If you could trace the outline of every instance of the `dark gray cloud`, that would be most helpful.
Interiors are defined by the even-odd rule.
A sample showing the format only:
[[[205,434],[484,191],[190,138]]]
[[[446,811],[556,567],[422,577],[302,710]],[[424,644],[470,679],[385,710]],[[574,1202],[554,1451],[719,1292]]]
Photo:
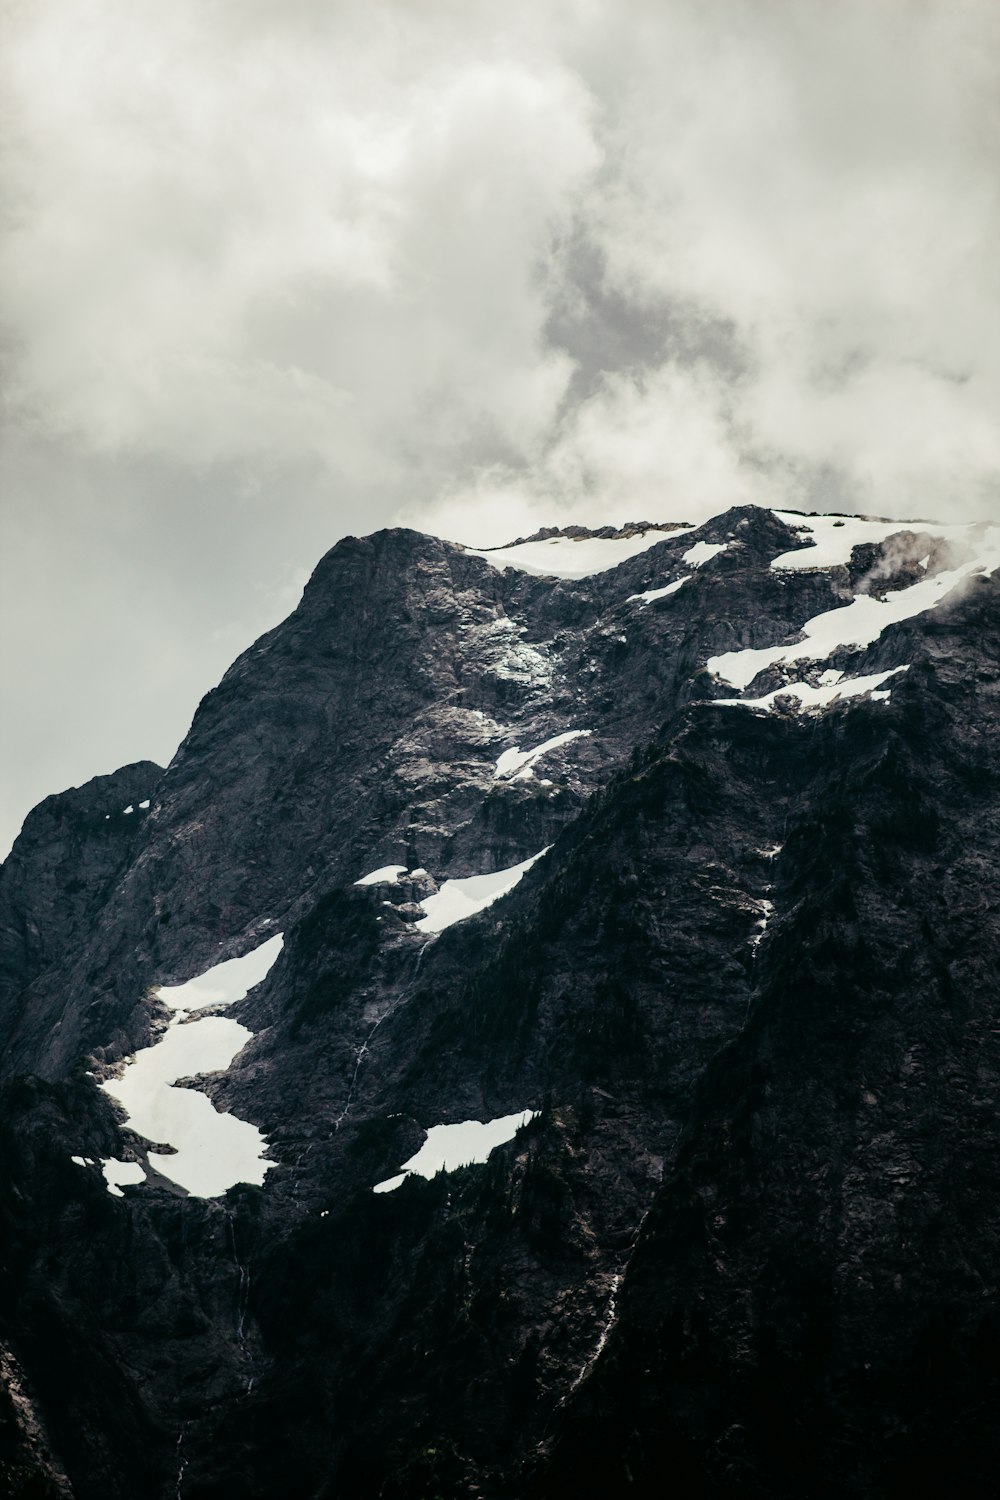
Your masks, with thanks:
[[[319,554],[340,535],[398,521],[486,542],[551,521],[691,517],[743,500],[963,517],[998,514],[1000,327],[995,286],[1000,10],[991,0],[797,0],[791,4],[734,0],[433,0],[317,5],[314,0],[178,0],[166,7],[121,0],[13,0],[4,10],[8,122],[1,183],[9,210],[1,253],[7,427],[3,572],[6,785],[1,844],[37,797],[135,756],[169,757],[197,700],[246,640],[281,617]]]

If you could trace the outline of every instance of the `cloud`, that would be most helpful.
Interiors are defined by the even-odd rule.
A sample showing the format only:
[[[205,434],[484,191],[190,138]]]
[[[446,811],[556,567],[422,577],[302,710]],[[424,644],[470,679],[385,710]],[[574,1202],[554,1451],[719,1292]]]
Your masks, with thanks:
[[[163,755],[234,644],[273,624],[298,579],[339,535],[400,521],[482,543],[565,522],[692,519],[743,501],[955,518],[1000,514],[995,414],[1000,404],[1000,318],[993,265],[1000,226],[994,167],[1000,153],[1000,8],[991,0],[793,0],[507,0],[337,0],[173,0],[7,0],[1,82],[8,110],[0,183],[8,209],[0,249],[10,525],[2,586],[19,660],[9,682],[12,780],[38,794],[133,754]]]
[[[568,347],[586,347],[588,329],[609,304],[647,335],[611,352],[618,363],[556,423],[532,474],[512,476],[513,490],[537,494],[537,519],[617,517],[642,509],[699,519],[722,503],[751,499],[788,505],[824,504],[897,515],[979,516],[1000,514],[1000,454],[994,417],[1000,398],[1000,313],[991,270],[1000,217],[991,164],[999,156],[1000,14],[993,5],[859,4],[747,6],[720,4],[634,6],[632,27],[604,28],[601,47],[582,62],[590,88],[602,102],[602,164],[578,203],[578,239],[587,245],[589,285],[564,290],[556,330]]]
[[[450,45],[434,12],[400,7],[392,27],[352,6],[340,9],[343,24],[282,24],[276,8],[258,7],[258,27],[236,5],[148,7],[101,0],[88,8],[47,0],[23,9],[7,67],[21,135],[12,186],[19,214],[4,253],[13,402],[21,420],[99,451],[139,450],[193,463],[280,463],[315,456],[337,474],[389,483],[415,449],[452,453],[474,437],[517,452],[531,449],[564,394],[570,361],[542,341],[547,305],[537,259],[578,184],[597,165],[589,94],[557,58],[499,47],[480,54],[475,27],[458,28]]]
[[[749,465],[742,465],[728,404],[710,375],[698,369],[667,366],[644,373],[606,375],[596,390],[569,410],[553,443],[529,471],[496,465],[478,474],[473,485],[462,485],[433,504],[433,530],[453,539],[491,544],[535,531],[540,524],[571,520],[596,526],[641,520],[701,519],[739,503],[769,503],[767,484]],[[426,519],[425,507],[414,506],[402,511],[402,518],[413,526]]]
[[[865,505],[897,510],[922,480],[932,506],[990,501],[997,459],[987,429],[1000,392],[1000,318],[992,291],[1000,12],[974,0],[939,8],[906,0],[754,6],[728,0],[528,5],[362,5],[178,4],[155,8],[112,0],[15,4],[7,71],[16,125],[7,181],[17,212],[2,261],[8,297],[9,384],[19,421],[99,452],[143,452],[190,464],[321,464],[333,475],[392,494],[410,480],[410,508],[507,463],[523,489],[560,508],[634,502],[702,509],[718,494],[757,495],[766,470],[786,501],[832,467]],[[578,378],[607,309],[625,333],[585,390]],[[641,336],[644,322],[663,330],[658,347]],[[924,439],[946,422],[952,436]]]

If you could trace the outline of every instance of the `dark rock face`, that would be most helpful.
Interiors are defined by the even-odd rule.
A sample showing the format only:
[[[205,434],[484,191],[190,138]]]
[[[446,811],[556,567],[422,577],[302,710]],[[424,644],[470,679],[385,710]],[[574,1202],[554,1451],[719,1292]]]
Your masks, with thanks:
[[[34,1069],[64,1021],[62,1004],[45,1005],[45,975],[65,976],[91,938],[94,920],[133,861],[151,796],[164,771],[152,762],[140,762],[44,801],[29,815],[13,850],[0,869],[0,1003],[3,1019],[4,1069]],[[42,981],[36,998],[35,981]]]
[[[204,703],[171,767],[133,766],[40,805],[0,874],[2,1070],[0,1177],[0,1481],[12,1495],[509,1497],[578,1495],[902,1496],[925,1474],[953,1495],[993,1494],[998,1453],[996,1092],[1000,1071],[996,880],[1000,587],[977,574],[930,609],[797,671],[862,676],[904,666],[885,702],[863,695],[809,714],[780,699],[771,712],[713,703],[738,692],[706,669],[715,655],[794,642],[806,621],[863,595],[890,599],[956,559],[916,525],[824,569],[771,569],[802,538],[776,515],[744,507],[579,581],[532,576],[409,531],[345,540],[322,560],[293,616],[243,655]],[[266,1133],[273,1165],[263,1184],[195,1198],[159,1174],[113,1198],[90,1159],[149,1159],[96,1081],[163,1027],[154,985],[180,983],[280,932],[285,946],[267,978],[229,1012],[255,1033],[227,1071],[196,1080],[201,1092]],[[522,1112],[536,1117],[487,1161],[375,1194],[439,1124]],[[507,897],[437,934],[422,924],[443,884],[515,866],[551,845]],[[527,751],[575,730],[531,765],[496,766],[503,750]],[[796,677],[770,665],[750,691],[757,697]],[[724,548],[698,566],[684,559],[696,539]],[[353,884],[383,866],[405,867],[403,878]]]
[[[924,659],[877,744],[849,741],[824,760],[835,773],[797,821],[782,854],[782,884],[793,903],[761,948],[761,979],[746,1028],[706,1069],[672,1169],[649,1212],[622,1291],[620,1322],[536,1492],[546,1495],[660,1494],[667,1473],[685,1492],[709,1495],[909,1495],[924,1487],[977,1497],[993,1493],[1000,1440],[998,1429],[996,1089],[1000,1071],[995,867],[982,839],[997,806],[997,587],[993,580],[927,626]],[[974,669],[962,639],[976,640]]]

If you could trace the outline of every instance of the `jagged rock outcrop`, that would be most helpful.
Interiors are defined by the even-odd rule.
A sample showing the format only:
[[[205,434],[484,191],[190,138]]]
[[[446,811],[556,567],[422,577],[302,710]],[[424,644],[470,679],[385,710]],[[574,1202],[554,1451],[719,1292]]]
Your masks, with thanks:
[[[744,506],[692,532],[630,527],[618,537],[544,533],[522,544],[532,572],[408,531],[342,541],[322,560],[292,617],[244,653],[205,701],[171,767],[135,766],[41,804],[0,874],[3,947],[1,1332],[38,1425],[17,1428],[11,1493],[119,1496],[545,1496],[661,1492],[667,1474],[681,1495],[898,1494],[925,1467],[955,1494],[986,1494],[996,1432],[995,1057],[998,596],[991,536],[779,515]],[[265,979],[223,1013],[254,1033],[225,1071],[181,1081],[265,1132],[271,1166],[263,1180],[203,1199],[169,1177],[171,1144],[139,1137],[98,1084],[167,1033],[158,994],[281,933],[285,944]],[[488,1161],[380,1192],[438,1124],[517,1116],[536,1116]],[[581,545],[605,547],[611,564],[578,579],[540,571]],[[499,901],[460,921],[446,902],[483,900],[468,879],[515,869]],[[96,1163],[114,1158],[147,1178],[112,1195]]]

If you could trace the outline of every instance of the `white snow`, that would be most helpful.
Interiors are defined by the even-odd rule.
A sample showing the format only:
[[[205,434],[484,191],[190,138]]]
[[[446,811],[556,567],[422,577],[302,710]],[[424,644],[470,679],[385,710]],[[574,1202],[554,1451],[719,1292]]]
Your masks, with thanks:
[[[372,1190],[377,1193],[391,1192],[402,1183],[407,1175],[416,1174],[431,1180],[439,1171],[451,1171],[462,1166],[485,1163],[493,1149],[511,1140],[519,1129],[537,1116],[538,1111],[526,1110],[484,1123],[474,1120],[432,1127],[419,1151],[403,1165],[399,1174],[376,1185]]]
[[[809,547],[787,552],[773,559],[770,566],[776,570],[827,568],[848,563],[854,547],[866,543],[879,544],[904,530],[940,537],[970,535],[970,527],[903,520],[874,520],[845,516],[805,516],[798,513],[774,510],[773,514],[787,525],[799,531],[813,544]]]
[[[426,898],[422,903],[425,915],[414,924],[417,930],[436,933],[485,909],[516,886],[527,871],[546,854],[551,846],[547,847],[518,865],[488,874],[444,881],[437,893]]]
[[[887,626],[913,617],[937,606],[964,580],[975,573],[988,573],[1000,565],[1000,527],[988,529],[974,556],[959,566],[924,579],[908,588],[891,592],[883,600],[870,595],[858,595],[847,605],[825,612],[806,621],[802,628],[805,640],[786,645],[727,653],[709,659],[706,665],[709,671],[738,687],[745,689],[761,669],[778,663],[805,660],[823,661],[840,647],[864,647],[876,641]]]
[[[95,1165],[93,1159],[77,1155],[73,1155],[71,1159],[76,1165],[83,1167]]]
[[[651,529],[644,533],[622,538],[579,538],[557,537],[489,551],[468,548],[472,555],[479,556],[499,570],[509,567],[538,576],[551,576],[566,579],[577,579],[609,570],[678,533]]]
[[[646,604],[675,593],[686,583],[690,581],[691,575],[687,575],[663,587],[628,596],[627,602],[637,601]]]
[[[124,1197],[120,1186],[140,1183],[146,1180],[145,1169],[138,1162],[123,1162],[112,1158],[102,1160],[102,1168],[109,1193],[115,1196]]]
[[[134,813],[134,805],[129,805],[123,809],[123,814],[128,815]]]
[[[521,751],[519,745],[504,751],[497,760],[494,775],[495,779],[512,777],[514,772],[527,771],[530,775],[530,768],[542,757],[551,751],[567,744],[578,738],[592,736],[593,730],[570,730],[551,738],[530,751]]]
[[[728,543],[722,543],[714,544],[703,541],[699,541],[683,554],[682,561],[694,568],[698,568],[715,556],[727,549]]]
[[[407,867],[403,865],[389,865],[375,870],[357,880],[353,883],[358,886],[364,886],[383,883],[396,883],[407,871]]]
[[[144,810],[149,808],[151,799],[146,799],[138,804],[140,809]]]
[[[801,711],[825,708],[841,700],[871,693],[872,699],[884,701],[890,697],[890,691],[877,691],[885,681],[898,673],[907,671],[908,667],[902,666],[879,673],[844,679],[837,673],[838,681],[814,687],[804,682],[796,682],[785,685],[759,698],[733,698],[712,700],[717,706],[741,706],[769,711],[774,708],[779,697],[798,698]]]
[[[403,1172],[393,1177],[387,1179],[373,1187],[372,1191],[376,1193],[384,1193],[392,1191],[399,1187],[409,1173]]]
[[[241,999],[266,976],[282,948],[282,934],[277,934],[245,956],[219,963],[201,976],[180,985],[159,987],[157,992],[160,998],[172,1010],[192,1011],[219,1004],[230,1005]]]
[[[220,1015],[188,1020],[188,1012],[214,1004],[233,1004],[266,975],[283,945],[280,933],[243,958],[226,961],[184,985],[160,988],[159,994],[175,1012],[165,1033],[155,1044],[130,1058],[120,1076],[106,1080],[101,1087],[124,1107],[132,1129],[151,1142],[171,1146],[173,1152],[148,1152],[149,1161],[160,1173],[198,1197],[217,1197],[239,1182],[261,1185],[272,1163],[263,1159],[266,1140],[258,1128],[232,1115],[217,1111],[208,1096],[189,1088],[173,1088],[178,1079],[225,1070],[253,1035],[245,1026]]]

